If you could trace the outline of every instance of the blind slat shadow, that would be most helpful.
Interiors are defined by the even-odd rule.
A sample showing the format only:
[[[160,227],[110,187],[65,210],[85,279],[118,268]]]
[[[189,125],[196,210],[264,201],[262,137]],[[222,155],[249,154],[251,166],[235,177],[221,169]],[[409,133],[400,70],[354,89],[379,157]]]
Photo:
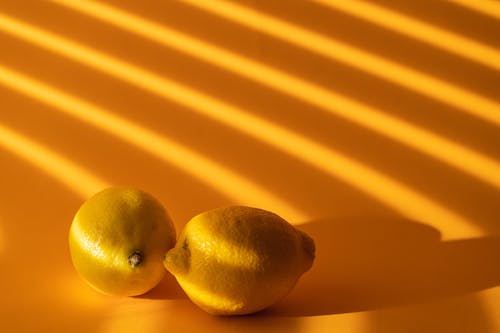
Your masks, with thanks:
[[[469,91],[498,101],[498,95],[494,88],[500,81],[499,74],[486,67],[415,40],[390,31],[339,11],[327,10],[313,2],[293,1],[286,2],[252,1],[250,5],[257,10],[351,45],[425,73],[430,73],[446,82],[451,82]],[[146,20],[169,31],[173,30],[192,37],[235,54],[258,61],[272,67],[319,84],[329,89],[335,86],[336,79],[348,80],[345,78],[337,78],[335,74],[324,73],[312,74],[312,70],[329,64],[334,68],[342,67],[367,78],[371,76],[365,71],[361,71],[333,59],[322,57],[318,54],[241,24],[234,20],[226,20],[183,2],[166,2],[139,4],[129,1],[108,1],[107,5]],[[78,40],[85,40],[101,49],[107,46],[93,39],[86,39],[86,35],[78,26],[91,24],[94,31],[106,31],[98,26],[104,24],[104,19],[89,21],[90,15],[84,15],[67,7],[54,4],[36,9],[42,13],[51,10],[46,16],[57,13],[80,23],[64,31]],[[65,23],[30,15],[22,14],[27,10],[9,8],[9,12],[18,17],[26,17],[27,21],[58,30],[64,27]],[[114,24],[108,24],[108,29],[115,36],[121,36],[126,30]],[[376,82],[389,84],[388,82],[379,78]],[[418,95],[403,87],[398,87],[402,90]],[[128,39],[140,36],[132,33]],[[143,42],[152,40],[144,36]],[[142,28],[127,28],[137,30]],[[175,17],[172,13],[180,14]]]
[[[496,114],[500,108],[500,104],[483,96],[468,91],[449,82],[444,81],[429,74],[413,69],[363,50],[304,29],[289,23],[234,3],[222,2],[206,2],[184,1],[188,4],[224,18],[247,26],[258,31],[293,44],[333,60],[339,61],[428,97],[454,106],[459,110],[488,121],[498,126],[500,121]],[[473,109],[469,105],[474,105]]]
[[[313,54],[258,33],[258,49],[250,35],[251,30],[195,9],[180,2],[152,3],[138,5],[127,1],[115,5],[167,27],[200,38],[209,43],[258,60],[267,65],[314,83],[322,87],[363,102],[409,122],[498,159],[500,153],[492,143],[500,138],[496,127],[476,118],[457,111],[451,107],[424,97],[336,62],[327,60]],[[321,113],[305,101],[299,101],[257,84],[199,61],[182,53],[119,29],[61,6],[53,6],[49,8],[39,8],[40,16],[45,11],[45,21],[29,16],[28,21],[49,25],[51,30],[62,31],[73,39],[79,40],[98,49],[108,51],[113,54],[127,54],[129,59],[156,72],[216,96],[221,96],[235,104],[248,106],[249,110],[257,111],[284,124],[294,126],[293,117],[302,117],[300,124],[305,125],[310,122],[308,115]],[[495,87],[500,83],[500,76],[493,76],[487,71],[455,57],[451,57],[406,39],[397,37],[344,15],[321,15],[319,11],[304,10],[305,18],[296,13],[290,18],[305,26],[311,26],[321,20],[322,24],[319,28],[351,42],[359,40],[360,47],[384,51],[385,56],[399,58],[400,53],[404,54],[401,61],[426,70],[480,93],[484,93],[493,98],[498,97]],[[292,1],[282,8],[275,2],[266,2],[265,10],[271,7],[273,13],[289,14],[293,10],[300,11],[296,2]],[[76,23],[70,29],[64,27],[64,22],[49,19],[52,12]],[[92,26],[92,35],[99,35],[99,38],[91,38],[79,26]],[[318,132],[299,125],[298,131],[308,131],[311,136],[319,136]],[[137,46],[132,53],[122,46],[130,44]],[[171,16],[169,12],[179,12],[180,18]],[[309,3],[301,2],[305,10],[310,8]],[[325,133],[322,139],[328,140],[331,135]],[[193,17],[190,23],[181,17]],[[241,42],[237,45],[235,40],[239,35]],[[303,112],[303,108],[312,109],[307,113]],[[332,117],[331,123],[341,118]],[[117,43],[108,43],[114,37]],[[306,19],[315,16],[318,20]],[[23,11],[17,10],[16,16]]]
[[[386,114],[384,112],[324,89],[311,83],[249,59],[239,56],[179,33],[114,8],[98,4],[67,2],[62,1],[58,3],[105,21],[159,43],[177,48],[191,55],[241,75],[313,105],[332,114],[349,120],[363,127],[400,142],[462,170],[491,184],[494,180],[491,175],[500,174],[500,167],[494,160],[459,145],[435,133],[429,132],[412,124]],[[492,185],[500,188],[500,178]],[[444,91],[437,86],[435,90]],[[494,109],[488,114],[495,114]]]
[[[380,134],[388,136],[456,167],[496,187],[500,187],[500,178],[491,175],[500,175],[500,167],[494,160],[452,142],[435,134],[398,119],[365,105],[342,96],[338,96],[318,88],[299,85],[294,91],[303,91],[309,100],[315,101],[316,105],[333,113],[351,120]],[[9,18],[4,16],[4,29],[13,34],[43,47],[47,47],[52,50],[124,80],[163,97],[176,100],[194,110],[230,126],[235,126],[234,117],[242,119],[246,117],[246,122],[253,123],[245,110],[239,110],[231,105],[162,77],[107,55]],[[238,129],[247,132],[252,131],[239,124]],[[217,115],[213,110],[219,110]],[[258,128],[263,126],[253,126]],[[331,107],[332,103],[336,106]]]
[[[450,223],[456,226],[453,232],[445,237],[457,237],[464,232],[476,235],[482,233],[472,223],[462,216],[432,200],[424,194],[406,186],[402,183],[347,156],[336,152],[299,135],[256,117],[229,109],[231,117],[223,121],[236,127],[245,133],[309,164],[330,175],[340,179],[401,214],[414,218],[421,219],[429,223]],[[233,197],[235,183],[239,183],[239,187],[247,190],[237,194],[237,198],[241,200],[242,194],[247,195],[250,202],[261,202],[260,207],[282,207],[267,210],[279,211],[290,220],[296,221],[305,215],[277,199],[270,193],[210,160],[198,155],[176,143],[86,101],[81,100],[9,69],[0,67],[0,80],[9,87],[52,106],[68,115],[91,124],[149,152],[189,172],[197,178]],[[218,178],[206,178],[207,170],[211,170],[212,176],[217,174]],[[221,177],[231,178],[231,182],[220,181]],[[191,165],[185,161],[197,161]],[[380,192],[379,188],[384,188],[384,193]],[[171,152],[168,157],[165,152]]]
[[[490,16],[500,21],[500,6],[498,2],[490,1],[481,1],[483,2],[475,1],[471,2],[466,0],[451,0],[452,3],[477,12],[482,14],[486,16]]]
[[[83,197],[89,196],[103,188],[109,186],[106,182],[87,170],[75,164],[69,159],[51,150],[51,149],[31,140],[27,137],[0,124],[0,146],[21,158],[31,164],[39,168],[49,175],[55,178],[77,194]]]
[[[142,127],[88,102],[79,99],[47,85],[0,66],[0,82],[22,93],[51,106],[68,115],[90,124],[150,153],[158,158],[179,168],[202,182],[206,183],[236,201],[259,206],[270,207],[282,212],[292,220],[303,220],[306,214],[296,209],[262,187],[226,168],[215,161],[159,134]],[[234,192],[234,187],[239,188],[238,192]]]
[[[168,205],[174,212],[180,227],[190,218],[201,211],[236,203],[220,194],[215,196],[216,190],[201,182],[197,181],[181,170],[111,134],[93,126],[61,113],[49,105],[45,105],[12,91],[5,90],[0,93],[0,109],[4,109],[0,121],[7,126],[29,134],[32,139],[59,152],[63,155],[72,157],[73,162],[93,170],[113,184],[128,184],[160,194]],[[347,215],[362,210],[367,213],[382,214],[393,214],[390,209],[381,205],[355,189],[335,179],[265,145],[259,145],[252,139],[233,131],[201,119],[189,117],[189,113],[174,114],[166,118],[161,105],[157,117],[148,113],[148,122],[143,119],[135,119],[133,113],[137,110],[133,105],[130,113],[122,112],[128,103],[124,100],[122,104],[114,104],[113,110],[120,110],[121,115],[134,120],[136,124],[150,128],[211,157],[230,168],[259,184],[264,184],[269,191],[280,194],[282,198],[303,211],[319,214],[327,214],[333,209]],[[337,198],[335,208],[330,202],[331,197]],[[234,187],[234,196],[238,195],[238,189]],[[274,211],[285,216],[283,212]]]
[[[51,48],[60,53],[78,59],[99,69],[115,75],[150,91],[170,99],[174,98],[192,109],[239,130],[301,159],[337,176],[342,175],[344,180],[366,191],[394,209],[404,214],[411,214],[412,217],[429,221],[453,221],[463,227],[459,229],[472,231],[469,223],[461,217],[436,203],[429,200],[417,192],[407,188],[383,175],[371,170],[347,157],[324,148],[305,138],[290,132],[285,129],[254,116],[249,113],[214,98],[195,91],[126,63],[72,42],[11,19],[4,17],[11,24],[3,27],[9,31],[17,33],[41,46],[45,46],[50,40]],[[402,200],[388,199],[385,195],[381,195],[374,187],[368,189],[365,182],[369,179],[370,183],[382,186],[389,192],[395,193],[393,198],[405,198]],[[339,173],[341,165],[343,170],[349,169],[356,170],[357,176]],[[424,210],[429,214],[436,214],[441,217],[426,218],[421,215]],[[455,152],[463,152],[466,148],[458,147],[453,147]],[[381,113],[376,118],[386,118]],[[301,154],[297,154],[297,147],[300,147]],[[428,207],[423,210],[414,207]],[[468,154],[468,159],[476,156]],[[304,154],[313,154],[306,158]],[[488,179],[481,173],[482,179]],[[325,158],[330,161],[325,164]],[[489,162],[486,167],[491,166]]]
[[[327,215],[331,209],[356,212],[357,199],[348,199],[350,190],[333,179],[325,183],[319,175],[311,177],[314,171],[287,157],[286,154],[242,134],[197,115],[172,102],[144,92],[97,71],[89,71],[86,67],[75,64],[68,59],[54,57],[50,52],[6,37],[3,42],[10,52],[5,52],[6,66],[19,69],[56,87],[64,87],[64,91],[99,105],[158,133],[162,133],[215,159],[230,168],[235,169],[261,184],[265,184],[298,206],[320,216]],[[301,133],[313,140],[323,143],[325,147],[342,153],[400,180],[408,186],[426,194],[450,209],[458,211],[465,217],[479,226],[487,226],[491,232],[499,229],[496,223],[496,201],[500,196],[494,190],[457,171],[384,138],[375,135],[340,119],[332,119],[323,113],[315,114],[313,110],[301,105],[285,105],[279,104],[279,99],[272,93],[264,95],[258,93],[255,97],[263,102],[256,106],[245,101],[236,101],[264,118],[271,118],[273,123],[285,124],[288,130]],[[496,141],[482,132],[476,132],[477,139],[487,141],[493,148]],[[455,127],[455,123],[436,120],[442,129]],[[284,108],[284,112],[271,116],[273,107]],[[338,205],[333,208],[328,202],[329,197],[336,198]],[[298,193],[321,193],[320,197],[309,197]],[[229,90],[222,93],[225,98],[231,98],[234,94]],[[25,59],[18,54],[31,54],[33,59]],[[480,201],[471,201],[470,197],[482,197]],[[216,76],[217,81],[227,78]],[[251,88],[242,86],[244,92]],[[10,109],[8,102],[4,108]],[[23,123],[19,117],[19,124]],[[113,173],[107,175],[113,177]]]
[[[357,17],[396,32],[421,41],[428,44],[466,58],[484,65],[496,71],[500,70],[500,51],[492,47],[443,29],[439,27],[413,18],[377,5],[359,1],[341,2],[330,2],[323,0],[314,0],[318,3],[327,8],[332,8]]]
[[[436,2],[432,0],[409,1],[403,2],[396,2],[389,0],[377,0],[377,4],[397,11],[423,21],[429,22],[473,39],[479,40],[494,47],[499,48],[500,44],[497,32],[500,26],[500,20],[497,19],[498,13],[496,1],[460,1],[462,0]],[[489,4],[493,4],[490,8]],[[469,4],[468,7],[465,3]]]

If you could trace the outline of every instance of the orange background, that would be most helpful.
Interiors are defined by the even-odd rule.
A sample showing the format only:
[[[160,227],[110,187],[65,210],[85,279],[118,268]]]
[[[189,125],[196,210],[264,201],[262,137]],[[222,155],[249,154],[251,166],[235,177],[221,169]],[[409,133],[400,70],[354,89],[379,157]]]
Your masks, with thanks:
[[[246,1],[230,2],[130,1],[114,0],[99,3],[1,0],[0,9],[0,277],[2,332],[190,332],[211,330],[222,332],[500,332],[500,160],[500,4],[486,1],[390,1],[364,2]],[[170,275],[146,296],[118,299],[93,292],[77,275],[70,262],[67,236],[72,217],[85,198],[111,184],[137,186],[157,196],[170,212],[178,231],[194,214],[223,205],[242,204],[273,210],[315,238],[318,256],[313,269],[302,278],[292,293],[275,307],[255,315],[231,318],[210,317],[190,303]]]

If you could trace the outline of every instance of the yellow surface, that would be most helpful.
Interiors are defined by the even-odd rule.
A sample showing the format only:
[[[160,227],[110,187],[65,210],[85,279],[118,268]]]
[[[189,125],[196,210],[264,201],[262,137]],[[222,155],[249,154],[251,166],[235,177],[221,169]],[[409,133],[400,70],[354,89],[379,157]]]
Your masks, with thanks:
[[[312,1],[109,1],[101,2],[57,1],[0,1],[0,194],[1,332],[192,332],[212,330],[223,332],[500,332],[500,171],[500,95],[498,2],[492,1]],[[170,275],[150,293],[137,298],[117,298],[101,295],[89,288],[72,267],[66,237],[75,212],[87,196],[108,185],[128,185],[142,188],[158,197],[170,212],[178,230],[198,212],[234,203],[260,207],[282,215],[316,238],[317,262],[285,300],[265,313],[239,318],[224,319],[211,317],[190,303]]]

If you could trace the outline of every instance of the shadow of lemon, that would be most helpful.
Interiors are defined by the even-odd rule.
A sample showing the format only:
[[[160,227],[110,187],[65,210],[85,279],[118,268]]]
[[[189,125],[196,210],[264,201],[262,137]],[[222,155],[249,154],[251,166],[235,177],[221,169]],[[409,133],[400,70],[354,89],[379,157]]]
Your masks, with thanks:
[[[376,218],[360,218],[358,219],[336,219],[315,221],[298,227],[312,236],[315,240],[317,248],[316,262],[310,272],[304,275],[292,293],[270,312],[278,314],[297,316],[311,316],[381,309],[391,307],[416,304],[428,301],[454,297],[500,285],[500,238],[494,237],[448,241],[441,241],[439,231],[424,224],[402,219]]]

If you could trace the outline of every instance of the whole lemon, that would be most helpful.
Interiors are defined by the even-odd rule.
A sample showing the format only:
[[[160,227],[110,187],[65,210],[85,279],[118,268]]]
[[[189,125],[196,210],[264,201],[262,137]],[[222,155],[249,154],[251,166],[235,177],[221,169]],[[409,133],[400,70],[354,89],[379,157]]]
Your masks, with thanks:
[[[137,189],[122,187],[114,187],[103,190],[91,197],[81,206],[73,220],[69,233],[69,242],[72,261],[79,274],[93,287],[103,293],[111,295],[130,296],[143,294],[156,286],[163,277],[165,272],[162,261],[165,252],[174,246],[176,238],[174,225],[162,205],[153,197],[147,193]]]
[[[309,236],[295,228],[276,214],[260,209],[241,206],[231,206],[212,210],[198,215],[188,222],[183,230],[175,247],[166,253],[164,264],[166,269],[172,273],[188,296],[193,302],[209,313],[219,315],[247,314],[261,310],[273,304],[282,298],[293,288],[300,276],[312,266],[315,248],[314,242]]]

